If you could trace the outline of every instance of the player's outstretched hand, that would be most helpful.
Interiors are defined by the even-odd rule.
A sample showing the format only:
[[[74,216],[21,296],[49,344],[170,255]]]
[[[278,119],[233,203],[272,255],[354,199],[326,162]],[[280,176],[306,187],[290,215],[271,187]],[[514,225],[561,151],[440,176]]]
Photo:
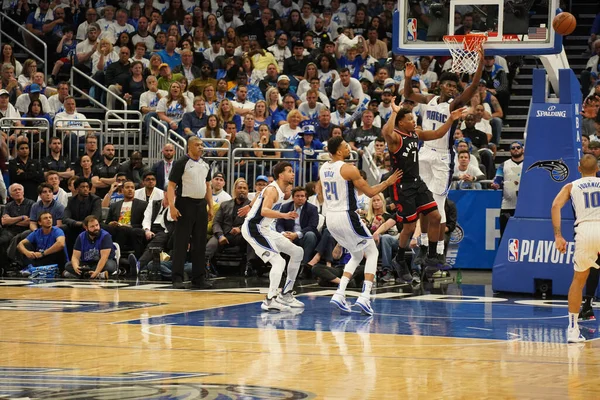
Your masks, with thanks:
[[[240,217],[245,217],[251,209],[249,205],[247,205],[238,209],[237,215]]]
[[[392,99],[391,103],[392,111],[396,113],[397,113],[401,110],[401,106],[397,104],[396,103],[396,97],[395,95]]]
[[[561,236],[557,237],[555,237],[555,246],[558,251],[563,254],[567,253],[566,252],[566,240]]]
[[[462,107],[460,108],[455,110],[451,112],[451,116],[452,120],[457,120],[466,117],[468,108],[466,107]]]
[[[402,177],[403,173],[403,171],[401,170],[395,170],[386,180],[387,185],[390,186],[394,184]]]
[[[415,65],[411,62],[407,62],[405,65],[405,79],[409,79],[416,75],[416,69]]]

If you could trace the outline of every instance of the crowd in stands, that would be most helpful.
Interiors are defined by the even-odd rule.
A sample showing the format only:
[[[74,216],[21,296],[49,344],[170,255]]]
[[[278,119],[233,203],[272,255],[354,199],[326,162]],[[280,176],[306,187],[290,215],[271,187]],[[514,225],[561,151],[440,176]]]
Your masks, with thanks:
[[[384,178],[389,171],[391,160],[380,130],[390,116],[393,99],[412,111],[420,125],[424,105],[403,99],[405,63],[415,62],[420,73],[410,82],[415,93],[437,93],[439,77],[451,68],[450,57],[409,57],[392,53],[392,17],[397,1],[283,0],[221,0],[140,2],[41,0],[36,5],[20,0],[4,11],[48,45],[51,75],[46,77],[34,59],[16,60],[12,44],[1,44],[0,117],[12,118],[12,129],[5,129],[0,140],[0,165],[9,164],[0,191],[3,200],[8,200],[2,218],[0,256],[23,265],[67,264],[65,276],[80,275],[80,265],[101,265],[89,274],[99,278],[118,271],[114,249],[130,254],[130,272],[146,269],[159,247],[168,253],[171,224],[164,192],[175,152],[171,144],[162,148],[162,160],[153,165],[144,165],[142,154],[134,151],[127,160],[116,160],[114,145],[89,132],[85,108],[77,108],[76,99],[69,95],[72,84],[112,109],[120,108],[119,96],[126,101],[128,109],[139,110],[145,120],[141,135],[148,137],[152,117],[183,137],[199,136],[204,142],[206,157],[224,157],[234,148],[250,149],[243,155],[258,158],[319,158],[331,136],[344,136],[364,167],[370,158]],[[456,189],[482,189],[496,176],[495,155],[508,110],[510,86],[507,62],[501,57],[485,56],[483,76],[465,119],[454,132],[456,156],[453,184]],[[297,171],[306,185],[289,189],[289,209],[301,210],[299,220],[277,223],[277,228],[305,248],[304,271],[312,271],[325,285],[336,281],[335,265],[342,263],[346,254],[329,236],[313,189],[318,163]],[[236,214],[270,181],[269,170],[256,165],[255,174],[228,176],[228,171],[214,171],[212,180],[216,211],[207,240],[208,261],[228,246],[245,249],[239,229],[243,220]],[[377,233],[377,229],[389,215],[390,197],[366,198],[363,194],[361,216],[381,239],[383,266],[388,268],[399,229]],[[83,79],[67,82],[68,70],[75,67],[102,85],[96,86]],[[26,117],[44,119],[57,130],[47,133]],[[40,42],[25,34],[26,46],[40,54]],[[224,191],[224,183],[235,180],[232,194]],[[461,76],[462,90],[469,84],[470,76]],[[472,15],[464,15],[466,28]],[[495,186],[500,189],[502,181],[496,177]]]

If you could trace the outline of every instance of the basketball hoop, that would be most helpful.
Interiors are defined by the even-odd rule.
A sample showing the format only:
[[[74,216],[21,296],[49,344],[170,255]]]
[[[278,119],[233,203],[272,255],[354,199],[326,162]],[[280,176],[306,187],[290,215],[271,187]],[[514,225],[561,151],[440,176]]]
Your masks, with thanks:
[[[453,60],[451,71],[455,73],[465,73],[472,74],[476,72],[479,64],[479,49],[487,40],[487,33],[483,33],[479,34],[457,35],[447,35],[443,37],[443,39],[449,50]]]

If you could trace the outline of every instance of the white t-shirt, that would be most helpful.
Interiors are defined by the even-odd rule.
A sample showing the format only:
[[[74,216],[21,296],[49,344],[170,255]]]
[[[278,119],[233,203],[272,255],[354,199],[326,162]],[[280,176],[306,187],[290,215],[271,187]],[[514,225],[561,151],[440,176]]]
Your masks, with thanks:
[[[290,128],[289,124],[285,124],[280,126],[277,132],[275,141],[279,143],[281,148],[287,149],[288,148],[293,148],[295,142],[299,136],[298,134],[303,130],[299,127],[294,129]]]
[[[55,121],[57,128],[66,127],[79,127],[90,128],[89,122],[85,121],[70,121],[58,122],[64,120],[85,120],[88,118],[81,113],[75,112],[73,114],[69,114],[65,111],[58,113],[55,117]],[[80,137],[85,136],[89,131],[68,131],[76,134]]]
[[[165,90],[160,90],[160,89],[156,92],[147,91],[141,94],[140,99],[140,111],[143,107],[147,107],[155,111],[159,102],[157,94],[158,92],[161,96],[161,98],[165,98],[169,93]]]
[[[8,103],[8,106],[6,112],[2,113],[1,109],[0,111],[0,118],[20,118],[21,116],[16,109],[12,104]],[[17,121],[12,121],[12,125],[13,124]]]
[[[140,34],[135,34],[132,38],[132,42],[134,46],[138,43],[143,41],[146,45],[146,47],[148,52],[152,52],[154,48],[156,42],[153,36],[149,34],[148,35],[144,37],[139,35]]]
[[[218,53],[215,53],[212,48],[212,45],[211,47],[203,52],[204,58],[213,63],[218,56],[225,55],[225,50],[221,47]]]
[[[319,100],[325,107],[330,108],[330,102],[325,93],[319,92]],[[301,102],[305,102],[306,100],[306,92],[299,96],[299,98]]]
[[[137,199],[144,201],[148,201],[149,204],[150,203],[156,200],[162,200],[164,197],[164,191],[156,187],[154,188],[150,197],[149,200],[146,199],[146,189],[142,187],[142,188],[135,190],[134,198]]]
[[[364,95],[362,87],[360,83],[357,79],[351,77],[348,86],[343,86],[341,79],[336,80],[333,85],[332,93],[331,97],[334,99],[338,99],[342,97],[347,93],[352,99],[361,99]]]
[[[317,102],[314,109],[309,108],[308,102],[302,102],[298,108],[298,111],[300,111],[302,115],[307,117],[310,119],[317,119],[319,114],[322,109],[326,109],[327,107],[326,106],[322,104]]]
[[[231,103],[235,108],[246,110],[254,110],[256,104],[247,100],[243,103],[239,102],[236,100],[232,100]]]
[[[225,190],[221,190],[218,194],[215,194],[213,191],[213,202],[217,203],[219,204],[232,199],[232,198]]]
[[[148,68],[150,67],[150,63],[149,59],[142,57],[141,59],[137,59],[132,57],[129,61],[132,63],[136,61],[140,61],[142,63],[143,67],[144,68]]]
[[[51,117],[53,117],[57,114],[64,111],[64,106],[63,101],[62,103],[59,99],[58,93],[48,98],[49,110],[47,110]]]
[[[114,40],[118,39],[119,35],[124,32],[128,32],[131,36],[136,31],[134,27],[131,25],[126,23],[125,26],[121,26],[116,21],[108,28],[108,33],[116,39]]]
[[[292,57],[292,54],[288,46],[286,46],[282,49],[280,49],[277,45],[273,45],[267,48],[267,50],[273,54],[278,64],[279,70],[279,71],[283,71],[284,63],[285,59],[288,58]]]
[[[104,65],[102,71],[105,71],[108,66],[114,62],[118,62],[119,58],[119,54],[113,49],[113,52],[109,53],[108,55],[104,57]],[[92,75],[99,71],[97,67],[98,62],[100,58],[100,54],[97,50],[92,56]]]
[[[185,109],[178,101],[174,100],[167,106],[167,98],[165,95],[158,103],[156,111],[159,112],[165,112],[166,116],[172,119],[178,123],[182,120],[184,113],[193,111],[193,105],[187,102]]]
[[[22,114],[27,113],[29,106],[31,102],[30,97],[28,93],[22,93],[17,99],[15,105],[15,109]],[[42,108],[46,114],[50,112],[50,106],[48,100],[46,96],[40,93],[39,98],[42,105]]]
[[[482,175],[483,175],[483,173],[479,168],[479,167],[469,163],[466,170],[465,171],[461,171],[458,164],[455,165],[454,172],[454,177],[459,177],[461,180],[464,175],[468,174],[471,176],[476,177]]]

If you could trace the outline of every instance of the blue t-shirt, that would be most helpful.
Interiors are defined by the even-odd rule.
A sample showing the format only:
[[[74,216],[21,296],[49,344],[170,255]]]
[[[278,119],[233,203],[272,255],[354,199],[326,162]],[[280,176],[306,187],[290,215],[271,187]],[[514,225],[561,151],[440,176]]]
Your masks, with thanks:
[[[35,250],[33,251],[39,251],[46,250],[53,246],[56,242],[59,237],[64,236],[64,232],[59,228],[53,226],[49,234],[45,235],[42,228],[40,228],[34,231],[27,236],[27,241],[30,242]]]
[[[171,70],[178,66],[182,63],[181,59],[181,55],[178,53],[174,52],[172,56],[168,55],[167,51],[165,50],[161,50],[156,53],[160,56],[163,63],[167,63],[171,69]]]
[[[57,221],[63,219],[64,213],[64,206],[60,203],[55,200],[52,201],[48,208],[45,208],[41,200],[33,205],[30,212],[30,220],[37,222],[39,215],[43,212],[49,212],[52,214],[53,222],[53,226],[56,226]]]
[[[81,252],[80,260],[83,264],[99,262],[101,256],[100,253],[101,250],[112,249],[108,259],[115,259],[115,254],[112,237],[106,230],[100,229],[100,235],[93,243],[90,239],[87,232],[83,232],[78,236],[74,245],[73,249]]]

